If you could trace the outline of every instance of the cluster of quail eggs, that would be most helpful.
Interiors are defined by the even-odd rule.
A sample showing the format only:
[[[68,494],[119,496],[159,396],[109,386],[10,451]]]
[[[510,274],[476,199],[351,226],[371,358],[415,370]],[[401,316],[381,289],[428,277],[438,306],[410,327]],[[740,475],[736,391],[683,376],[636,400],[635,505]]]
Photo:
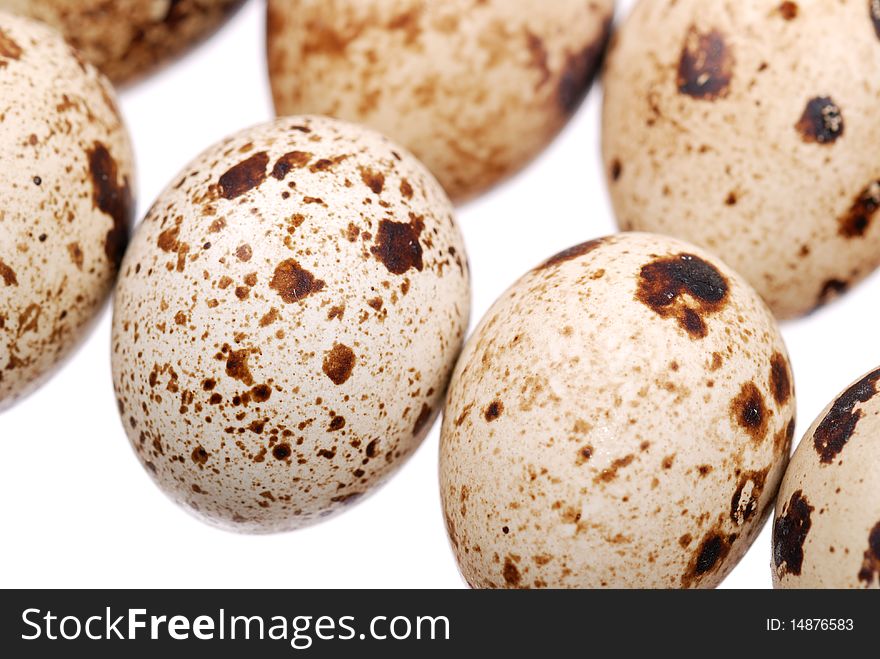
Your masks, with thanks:
[[[0,411],[31,393],[55,371],[87,332],[113,289],[112,379],[122,423],[139,462],[163,492],[206,523],[250,534],[294,530],[342,512],[391,477],[415,451],[442,412],[439,485],[450,544],[466,583],[479,588],[715,587],[734,568],[774,510],[771,570],[776,587],[880,587],[880,370],[856,380],[818,416],[790,460],[796,409],[793,372],[777,321],[801,316],[847,291],[880,265],[880,174],[874,154],[880,135],[873,108],[880,89],[880,7],[877,2],[641,0],[612,36],[613,0],[449,0],[267,0],[267,63],[278,118],[209,146],[174,176],[133,231],[136,165],[112,85],[135,81],[214,30],[242,4],[239,0],[0,0]],[[579,106],[601,68],[604,90],[602,160],[621,233],[570,247],[530,269],[497,300],[467,339],[471,285],[468,256],[454,208],[521,170],[550,143]]]

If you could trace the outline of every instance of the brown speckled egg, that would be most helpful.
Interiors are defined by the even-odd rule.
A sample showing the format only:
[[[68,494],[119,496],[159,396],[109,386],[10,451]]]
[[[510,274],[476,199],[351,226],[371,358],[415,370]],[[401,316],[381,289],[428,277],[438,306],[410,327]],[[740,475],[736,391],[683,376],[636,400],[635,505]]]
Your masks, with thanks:
[[[866,0],[827,2],[823,0],[711,2],[707,0],[641,0],[619,32],[606,66],[603,151],[613,203],[621,228],[672,234],[711,249],[750,281],[779,317],[795,317],[829,301],[866,276],[880,264],[880,173],[876,155],[880,142],[876,110],[880,87],[880,4]]]
[[[233,10],[242,4],[243,0],[0,0],[0,8],[44,21],[58,28],[77,49],[116,83],[125,82],[143,74],[178,54],[216,29]]]
[[[437,3],[418,0],[269,0],[268,39],[269,71],[278,114],[310,113],[332,115],[374,127],[411,149],[433,172],[455,202],[465,201],[520,169],[546,146],[577,108],[590,85],[606,42],[614,0],[446,0]]]
[[[240,531],[265,532],[295,529],[336,513],[384,481],[418,447],[438,413],[467,326],[470,300],[468,264],[451,205],[439,185],[411,155],[372,131],[328,118],[291,117],[244,131],[207,150],[190,165],[160,197],[136,233],[122,269],[116,295],[113,328],[113,373],[121,415],[137,456],[164,492],[207,522]]]
[[[133,158],[128,135],[119,115],[109,83],[92,67],[82,62],[61,36],[42,24],[0,12],[0,409],[4,409],[37,387],[71,351],[85,333],[109,293],[127,242],[132,211]]]
[[[866,375],[843,391],[819,416],[805,435],[791,460],[780,487],[773,529],[773,553],[772,566],[774,586],[780,588],[880,588],[880,398],[878,388],[880,373],[879,369]]]
[[[719,260],[694,246],[661,236],[626,233],[569,248],[522,277],[490,309],[465,347],[450,386],[441,435],[440,480],[447,530],[463,576],[473,588],[714,587],[726,576],[749,547],[769,513],[786,461],[794,424],[794,392],[786,350],[773,317],[755,291]]]

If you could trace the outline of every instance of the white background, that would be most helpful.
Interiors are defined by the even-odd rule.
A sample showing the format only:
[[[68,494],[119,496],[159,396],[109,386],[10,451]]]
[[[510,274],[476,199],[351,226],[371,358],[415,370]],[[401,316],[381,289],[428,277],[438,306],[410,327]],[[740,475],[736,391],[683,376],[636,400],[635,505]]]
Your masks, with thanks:
[[[111,382],[109,352],[109,312],[106,308],[97,329],[61,372],[34,395],[0,417],[0,587],[354,587],[447,588],[464,587],[448,545],[441,514],[437,481],[438,422],[420,450],[382,490],[333,521],[290,534],[253,537],[222,532],[201,524],[161,494],[134,457],[117,414]],[[526,270],[563,248],[616,230],[605,190],[599,152],[600,93],[596,89],[565,131],[527,171],[459,211],[474,275],[473,320],[474,324],[497,296]],[[203,149],[228,134],[273,117],[264,60],[264,2],[252,1],[215,37],[168,69],[121,93],[121,105],[131,131],[138,160],[139,218],[176,173]],[[785,324],[783,330],[794,364],[799,414],[797,438],[832,397],[859,375],[880,363],[876,326],[880,278],[875,276],[837,303],[806,319]],[[722,587],[770,587],[770,524]],[[633,3],[623,0],[622,11]]]

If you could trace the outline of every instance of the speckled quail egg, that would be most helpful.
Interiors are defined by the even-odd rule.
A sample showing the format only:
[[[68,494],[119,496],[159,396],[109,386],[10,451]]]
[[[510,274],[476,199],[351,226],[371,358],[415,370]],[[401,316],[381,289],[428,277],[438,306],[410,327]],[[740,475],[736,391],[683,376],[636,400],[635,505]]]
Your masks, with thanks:
[[[878,391],[879,369],[866,375],[842,392],[819,416],[805,435],[791,460],[780,487],[773,529],[773,585],[778,588],[880,588],[880,410]]]
[[[642,0],[620,30],[609,55],[606,72],[603,149],[613,203],[621,228],[669,233],[711,249],[749,280],[780,318],[801,315],[841,294],[880,265],[880,169],[875,161],[880,135],[875,109],[880,91],[880,3],[864,0],[841,2],[814,0],[770,3],[758,0],[725,3],[706,0]]]
[[[0,12],[0,233],[0,409],[4,409],[35,389],[74,348],[103,304],[111,288],[126,245],[132,211],[133,158],[128,135],[119,115],[110,85],[92,66],[83,63],[60,35],[40,23]]]
[[[47,22],[63,32],[66,37],[86,58],[97,66],[116,83],[125,82],[145,73],[159,64],[175,56],[219,26],[244,0],[0,0],[0,8]]]
[[[447,529],[462,575],[471,586],[481,588],[714,587],[729,573],[751,544],[767,517],[786,463],[794,424],[795,402],[788,357],[774,318],[754,290],[714,256],[681,241],[648,234],[625,233],[565,250],[521,278],[490,309],[466,345],[451,382],[441,435],[440,482]]]
[[[423,440],[438,412],[468,324],[470,297],[467,258],[449,200],[436,181],[413,156],[372,131],[328,118],[291,117],[244,131],[207,150],[192,163],[159,198],[133,238],[118,282],[113,323],[113,374],[124,425],[138,457],[164,492],[209,523],[240,531],[265,532],[295,529],[340,511],[390,476]]]
[[[604,49],[613,10],[614,0],[448,0],[440,3],[417,0],[269,0],[268,37],[269,73],[278,114],[311,113],[332,115],[374,127],[411,149],[433,172],[455,202],[467,200],[520,169],[546,146],[576,109],[588,89]]]

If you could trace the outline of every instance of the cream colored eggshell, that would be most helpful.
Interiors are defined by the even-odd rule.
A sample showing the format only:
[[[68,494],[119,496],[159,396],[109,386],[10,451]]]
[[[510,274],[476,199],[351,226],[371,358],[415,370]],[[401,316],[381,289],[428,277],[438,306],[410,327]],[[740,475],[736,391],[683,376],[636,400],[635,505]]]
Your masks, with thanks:
[[[133,159],[130,143],[108,82],[92,67],[82,62],[61,36],[40,23],[0,12],[0,233],[0,409],[6,409],[45,380],[83,336],[109,293],[127,242],[132,211]]]
[[[268,51],[270,76],[277,114],[311,113],[332,115],[372,126],[409,148],[431,169],[456,203],[470,198],[517,171],[541,151],[566,122],[587,91],[605,45],[614,5],[613,0],[449,0],[440,3],[417,0],[270,0],[268,16]]]
[[[711,249],[750,281],[779,317],[794,317],[830,300],[874,270],[880,262],[880,224],[874,216],[880,205],[880,175],[876,155],[880,137],[876,108],[880,85],[880,14],[872,17],[868,2],[827,2],[821,0],[775,3],[752,0],[737,2],[642,0],[618,32],[606,63],[603,150],[613,204],[621,228],[668,233]]]
[[[441,492],[449,536],[464,579],[473,587],[650,587],[711,587],[717,585],[744,554],[766,519],[787,459],[796,408],[786,350],[773,318],[757,294],[726,266],[696,247],[666,237],[625,233],[567,250],[521,278],[494,304],[466,345],[451,382],[441,435]]]
[[[326,118],[293,117],[246,130],[205,151],[162,194],[134,236],[117,289],[113,327],[113,373],[123,421],[139,459],[166,494],[212,524],[241,531],[266,532],[298,528],[339,511],[383,481],[416,449],[436,417],[468,324],[469,276],[464,246],[449,201],[438,184],[413,157],[372,131]]]
[[[66,37],[83,55],[117,83],[127,82],[176,56],[194,43],[211,33],[241,4],[243,0],[0,0],[0,9],[31,17],[49,23],[64,33]]]
[[[773,557],[771,566],[775,588],[880,588],[880,427],[880,397],[877,390],[880,374],[879,368],[855,382],[826,407],[806,433],[793,456],[781,484],[776,506],[773,534]]]

